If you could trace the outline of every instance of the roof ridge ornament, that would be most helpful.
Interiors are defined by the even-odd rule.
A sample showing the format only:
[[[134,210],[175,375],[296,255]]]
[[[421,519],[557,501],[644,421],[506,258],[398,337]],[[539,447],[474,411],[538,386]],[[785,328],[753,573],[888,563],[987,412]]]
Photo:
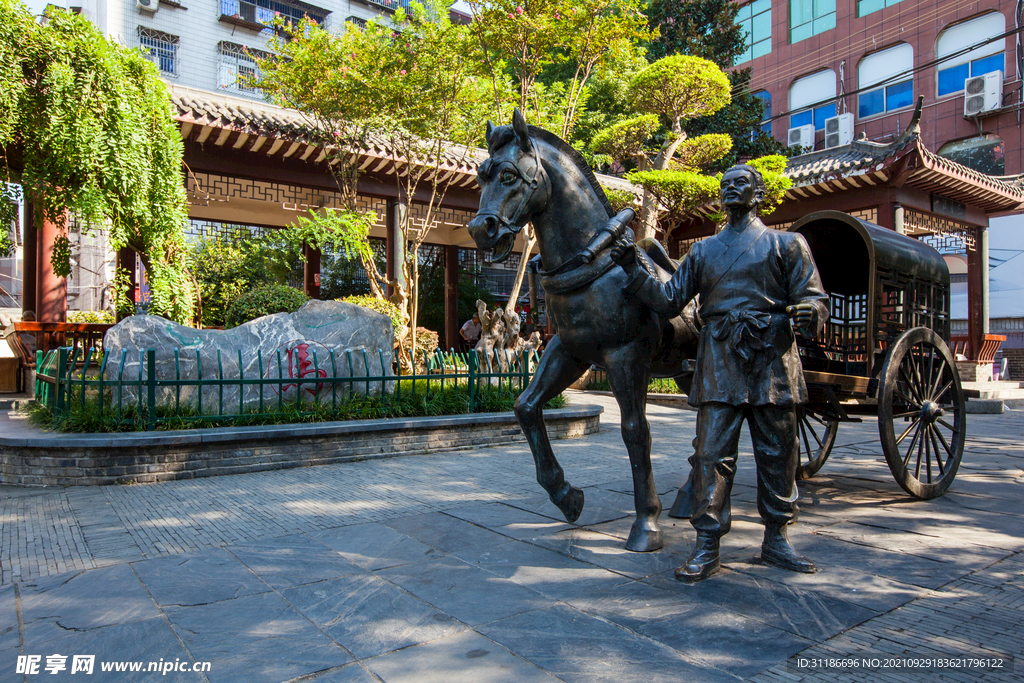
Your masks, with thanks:
[[[910,142],[920,137],[921,131],[920,122],[922,117],[924,96],[919,96],[915,109],[910,122],[904,131],[894,143],[893,148]]]

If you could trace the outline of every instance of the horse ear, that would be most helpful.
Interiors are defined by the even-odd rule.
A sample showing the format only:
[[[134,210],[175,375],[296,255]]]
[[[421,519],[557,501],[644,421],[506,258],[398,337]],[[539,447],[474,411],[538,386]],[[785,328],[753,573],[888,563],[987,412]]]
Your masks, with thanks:
[[[490,145],[492,135],[495,128],[490,120],[488,120],[487,125],[485,137],[485,141]]]
[[[518,107],[514,109],[512,121],[513,132],[515,132],[520,149],[525,152],[530,151],[532,146],[526,121]]]

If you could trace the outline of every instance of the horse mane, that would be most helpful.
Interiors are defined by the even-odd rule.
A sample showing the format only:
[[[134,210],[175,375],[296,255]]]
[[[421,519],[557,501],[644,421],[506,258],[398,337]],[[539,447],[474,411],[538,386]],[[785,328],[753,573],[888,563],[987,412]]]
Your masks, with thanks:
[[[539,139],[550,145],[570,159],[588,182],[604,207],[609,217],[614,217],[615,213],[593,171],[580,153],[560,137],[542,128],[530,125],[528,129],[532,137]]]

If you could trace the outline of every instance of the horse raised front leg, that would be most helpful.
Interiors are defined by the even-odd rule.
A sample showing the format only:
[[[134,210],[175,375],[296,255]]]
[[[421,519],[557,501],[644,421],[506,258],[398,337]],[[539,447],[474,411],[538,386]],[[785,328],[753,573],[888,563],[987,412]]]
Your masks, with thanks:
[[[636,552],[648,552],[663,548],[663,535],[657,520],[662,510],[655,484],[650,460],[651,444],[650,428],[646,415],[646,397],[649,375],[645,369],[650,365],[628,356],[607,359],[608,376],[611,387],[620,408],[622,436],[630,459],[633,479],[636,516],[626,543],[625,549]]]
[[[537,480],[549,495],[550,499],[561,511],[568,522],[573,523],[579,518],[584,506],[584,496],[581,490],[571,486],[565,481],[564,472],[554,456],[543,419],[543,406],[583,375],[588,365],[571,356],[556,336],[548,344],[534,378],[515,403],[515,412],[535,460]]]

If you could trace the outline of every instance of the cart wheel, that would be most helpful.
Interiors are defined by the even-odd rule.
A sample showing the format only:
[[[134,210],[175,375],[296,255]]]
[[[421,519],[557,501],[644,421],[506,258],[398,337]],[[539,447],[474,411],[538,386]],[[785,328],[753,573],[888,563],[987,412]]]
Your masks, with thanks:
[[[907,331],[891,346],[881,370],[878,403],[880,436],[885,458],[896,481],[908,493],[920,499],[932,499],[944,493],[954,479],[962,457],[965,440],[965,398],[952,356],[945,342],[929,328],[918,327]]]
[[[797,480],[811,479],[820,469],[830,455],[838,431],[839,421],[807,406],[797,406],[797,413],[799,428],[798,440],[800,453],[800,463],[797,472]]]

